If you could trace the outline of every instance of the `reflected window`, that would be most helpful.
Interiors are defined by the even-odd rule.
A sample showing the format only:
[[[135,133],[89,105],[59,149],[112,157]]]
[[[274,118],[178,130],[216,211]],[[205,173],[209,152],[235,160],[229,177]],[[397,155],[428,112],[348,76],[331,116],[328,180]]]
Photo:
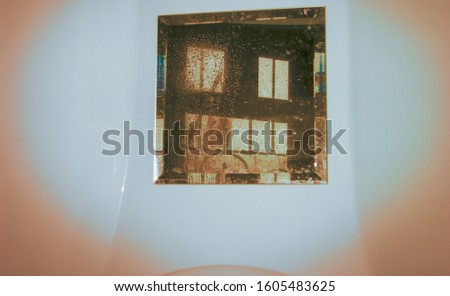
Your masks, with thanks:
[[[166,73],[165,64],[165,55],[158,55],[157,60],[157,95],[160,96],[164,96],[165,92],[165,71]]]
[[[275,174],[273,173],[261,173],[260,176],[260,183],[267,184],[271,184],[275,183]]]
[[[236,134],[231,137],[231,150],[236,151],[249,151],[249,144],[243,142],[241,136],[245,131],[249,131],[250,125],[250,121],[246,119],[232,119],[232,129],[233,131],[237,131]]]
[[[201,173],[190,173],[188,176],[188,183],[191,184],[201,184],[203,181],[203,174]]]
[[[275,59],[261,57],[259,58],[258,81],[258,96],[262,98],[271,98],[283,100],[289,100],[289,62],[287,61]]]
[[[155,136],[155,150],[159,152],[163,151],[164,145],[164,138],[163,134],[164,126],[164,118],[158,118],[156,119]]]
[[[241,119],[232,119],[232,130],[236,131],[230,139],[231,150],[236,151],[247,151],[257,153],[261,153],[283,155],[287,155],[288,145],[288,124],[286,123],[266,121]],[[266,128],[273,131],[269,138],[263,134]],[[248,130],[246,138],[249,140],[245,143],[242,139],[242,134]]]
[[[284,155],[287,153],[288,145],[288,137],[287,130],[288,132],[288,127],[287,123],[274,122],[273,124],[273,128],[275,131],[275,142],[273,147],[275,151],[276,154],[280,154]]]
[[[222,93],[224,85],[224,74],[225,62],[224,60],[225,56],[224,51],[212,49],[188,46],[187,51],[187,63],[186,82],[188,89],[198,91]]]
[[[276,183],[283,184],[289,184],[291,180],[291,177],[289,173],[283,172],[285,173],[280,173],[276,174]]]
[[[264,134],[265,127],[267,126],[268,130],[272,129],[271,128],[271,123],[270,121],[266,121],[252,120],[252,130],[255,131],[255,134],[251,136],[253,144],[258,144],[253,146],[253,152],[256,152],[271,153],[271,147],[270,138],[267,138]],[[268,140],[268,143],[266,143],[266,140]],[[258,151],[256,150],[258,147]]]

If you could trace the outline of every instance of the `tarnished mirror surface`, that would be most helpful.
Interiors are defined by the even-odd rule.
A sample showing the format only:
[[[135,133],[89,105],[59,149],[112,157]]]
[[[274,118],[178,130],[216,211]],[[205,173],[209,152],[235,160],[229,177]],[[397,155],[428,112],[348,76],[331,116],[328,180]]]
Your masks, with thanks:
[[[312,7],[276,10],[246,11],[160,16],[158,20],[158,51],[155,148],[155,183],[160,184],[326,184],[328,180],[327,167],[327,118],[325,12],[325,7]]]

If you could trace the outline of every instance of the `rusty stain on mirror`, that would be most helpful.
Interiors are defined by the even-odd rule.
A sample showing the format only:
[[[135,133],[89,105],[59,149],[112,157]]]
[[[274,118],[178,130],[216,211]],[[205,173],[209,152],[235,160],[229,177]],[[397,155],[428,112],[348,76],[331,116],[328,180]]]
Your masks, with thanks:
[[[157,92],[156,99],[155,142],[156,152],[154,168],[156,184],[328,184],[327,136],[326,123],[327,117],[325,7],[303,8],[158,16]]]

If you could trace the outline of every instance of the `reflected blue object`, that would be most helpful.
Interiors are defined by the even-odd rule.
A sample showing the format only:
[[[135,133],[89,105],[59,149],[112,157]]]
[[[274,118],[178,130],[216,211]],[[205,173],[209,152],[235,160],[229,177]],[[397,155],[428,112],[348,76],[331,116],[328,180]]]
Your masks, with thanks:
[[[163,55],[158,55],[157,68],[157,95],[160,96],[164,96],[165,90],[165,56]]]

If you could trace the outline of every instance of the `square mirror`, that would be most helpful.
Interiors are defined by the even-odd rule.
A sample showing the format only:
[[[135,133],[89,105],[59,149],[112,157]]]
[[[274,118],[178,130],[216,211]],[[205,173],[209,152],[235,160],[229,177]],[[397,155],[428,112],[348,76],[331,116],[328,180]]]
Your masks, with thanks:
[[[292,9],[245,11],[160,16],[158,21],[157,89],[155,131],[155,183],[160,184],[326,184],[328,180],[327,167],[327,119],[325,7],[309,7]]]

